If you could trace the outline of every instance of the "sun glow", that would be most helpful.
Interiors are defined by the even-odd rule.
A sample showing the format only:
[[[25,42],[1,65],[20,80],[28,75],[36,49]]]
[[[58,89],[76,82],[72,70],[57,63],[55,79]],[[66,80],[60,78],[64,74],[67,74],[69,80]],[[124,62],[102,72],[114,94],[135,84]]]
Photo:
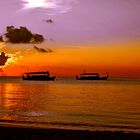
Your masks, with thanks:
[[[50,15],[61,14],[69,12],[73,7],[73,5],[78,4],[79,2],[79,0],[20,0],[21,2],[22,8],[17,12],[20,13],[18,12],[29,10],[36,9],[40,8],[38,9],[43,9],[44,13],[45,11],[47,15]]]
[[[22,0],[24,3],[24,8],[28,8],[26,9],[31,8],[55,8],[56,6],[57,5],[53,2],[49,2],[48,0]]]

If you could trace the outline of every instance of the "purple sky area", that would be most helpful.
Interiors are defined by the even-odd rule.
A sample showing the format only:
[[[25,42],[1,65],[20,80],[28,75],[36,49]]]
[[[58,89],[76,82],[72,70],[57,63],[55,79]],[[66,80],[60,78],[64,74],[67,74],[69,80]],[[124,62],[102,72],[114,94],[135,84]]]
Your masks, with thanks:
[[[0,0],[0,18],[1,16],[0,24],[0,34],[4,33],[6,25],[13,25],[17,27],[20,26],[25,26],[29,28],[33,32],[42,34],[45,36],[46,40],[50,41],[54,40],[56,42],[61,43],[65,42],[74,43],[79,43],[81,42],[86,43],[90,43],[98,41],[104,41],[123,39],[134,39],[140,37],[140,0],[47,0],[50,2],[54,2],[56,5],[56,7],[46,8],[48,7],[40,7],[32,8],[34,7],[28,9],[23,7],[28,0]],[[44,20],[51,19],[55,22],[52,23],[48,23]]]

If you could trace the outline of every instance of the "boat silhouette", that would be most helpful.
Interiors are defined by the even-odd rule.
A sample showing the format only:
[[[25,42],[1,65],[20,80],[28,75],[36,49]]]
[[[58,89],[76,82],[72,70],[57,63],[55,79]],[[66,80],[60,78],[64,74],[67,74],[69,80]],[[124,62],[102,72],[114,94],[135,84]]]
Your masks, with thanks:
[[[100,73],[87,73],[85,72],[83,73],[78,76],[76,76],[76,80],[107,80],[109,76],[108,77],[108,73],[105,74],[107,75],[102,77],[98,74]]]
[[[44,81],[55,80],[56,77],[54,76],[50,76],[50,74],[47,70],[46,72],[28,72],[23,74],[22,77],[23,80],[35,80]]]

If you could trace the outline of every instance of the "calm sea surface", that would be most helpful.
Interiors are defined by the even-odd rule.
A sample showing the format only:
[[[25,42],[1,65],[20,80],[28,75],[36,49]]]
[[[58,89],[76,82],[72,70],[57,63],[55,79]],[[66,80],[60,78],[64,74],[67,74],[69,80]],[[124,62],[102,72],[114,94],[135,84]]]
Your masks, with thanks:
[[[100,130],[107,130],[114,131],[118,130],[129,131],[134,131],[140,133],[140,80],[136,79],[111,79],[107,81],[77,81],[73,78],[59,78],[54,81],[24,81],[20,78],[0,77],[0,125],[16,125],[28,127],[28,126],[35,127],[52,128],[77,129]]]

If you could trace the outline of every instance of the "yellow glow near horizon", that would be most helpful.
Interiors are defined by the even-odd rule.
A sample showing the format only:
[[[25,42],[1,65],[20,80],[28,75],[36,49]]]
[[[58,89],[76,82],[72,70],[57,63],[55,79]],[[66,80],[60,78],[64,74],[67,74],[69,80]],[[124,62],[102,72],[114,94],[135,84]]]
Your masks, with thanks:
[[[1,51],[5,52],[7,54],[14,54],[19,50],[20,50],[20,54],[14,56],[14,60],[9,60],[9,61],[13,62],[6,66],[3,73],[3,74],[8,75],[21,75],[23,72],[28,71],[44,71],[48,70],[55,75],[74,75],[79,73],[83,71],[84,70],[91,72],[95,72],[103,73],[107,71],[110,73],[110,76],[134,76],[139,77],[140,75],[140,56],[139,54],[140,50],[140,46],[139,48],[140,42],[136,42],[118,43],[105,44],[98,43],[100,44],[94,44],[75,46],[62,46],[57,45],[51,46],[47,46],[45,43],[43,44],[38,45],[38,47],[46,49],[47,48],[49,48],[53,51],[50,53],[41,53],[37,51],[33,48],[32,44],[7,44],[6,47],[1,48]],[[15,60],[16,58],[16,62],[14,62]],[[22,59],[19,58],[22,57]]]
[[[45,8],[55,8],[56,6],[57,5],[53,2],[49,2],[48,0],[22,0],[24,3],[25,1],[24,6],[24,7],[28,9],[29,8],[40,8],[38,7]]]

